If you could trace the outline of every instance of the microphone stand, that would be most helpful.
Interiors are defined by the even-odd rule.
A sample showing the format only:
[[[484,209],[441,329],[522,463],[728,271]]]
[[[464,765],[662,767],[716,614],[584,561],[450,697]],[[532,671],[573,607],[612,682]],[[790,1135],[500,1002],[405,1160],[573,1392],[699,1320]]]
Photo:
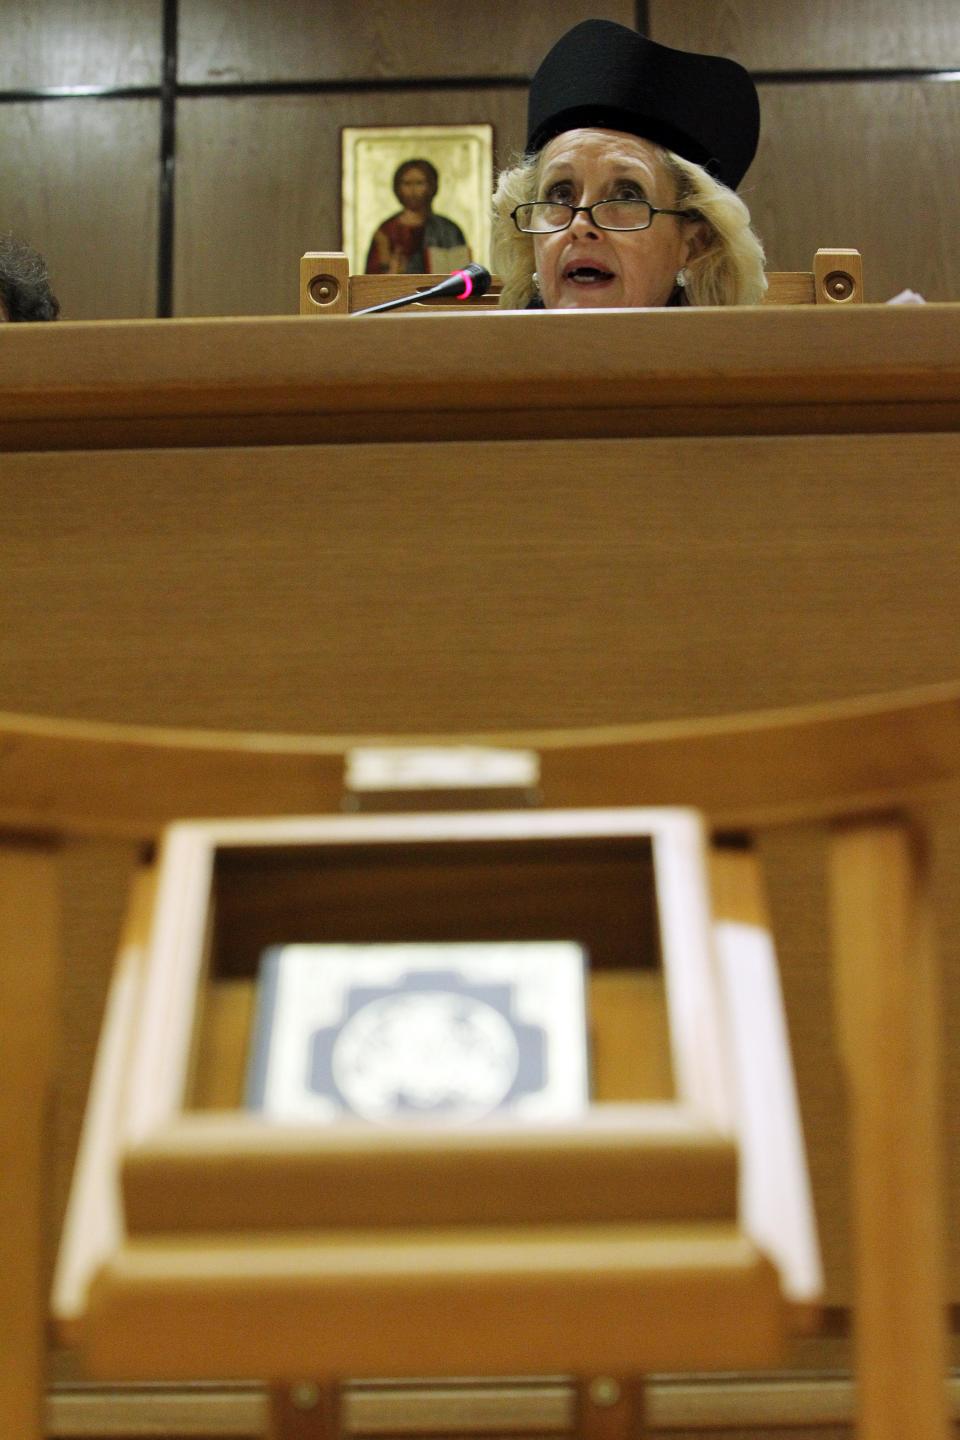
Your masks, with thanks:
[[[463,268],[456,271],[428,289],[415,291],[409,294],[352,313],[355,317],[394,310],[428,298],[446,296],[466,300],[472,295],[480,296],[488,290],[491,282],[490,272],[483,266],[474,261]]]

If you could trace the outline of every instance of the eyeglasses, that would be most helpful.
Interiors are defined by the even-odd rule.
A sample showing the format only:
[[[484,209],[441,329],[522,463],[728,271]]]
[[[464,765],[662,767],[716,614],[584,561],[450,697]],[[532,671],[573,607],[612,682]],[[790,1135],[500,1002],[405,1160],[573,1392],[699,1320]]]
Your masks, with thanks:
[[[510,213],[516,227],[521,233],[538,234],[555,233],[570,228],[577,213],[586,213],[597,228],[610,231],[639,231],[649,227],[655,215],[663,214],[692,219],[699,217],[696,210],[663,209],[652,205],[647,200],[627,198],[600,201],[591,206],[574,206],[563,202],[535,201],[519,205]]]

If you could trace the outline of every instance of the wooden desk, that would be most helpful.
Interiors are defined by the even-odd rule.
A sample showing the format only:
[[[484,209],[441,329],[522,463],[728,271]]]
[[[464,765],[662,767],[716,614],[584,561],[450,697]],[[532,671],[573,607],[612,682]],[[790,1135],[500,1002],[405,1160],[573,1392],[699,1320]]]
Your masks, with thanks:
[[[5,551],[0,577],[0,708],[48,715],[235,729],[385,734],[609,724],[807,702],[960,676],[957,472],[960,459],[960,307],[920,308],[387,317],[145,322],[9,327],[0,336],[0,503]],[[825,886],[820,838],[813,828],[769,843],[773,896],[832,1305],[843,1308],[851,1293],[843,1202],[844,1146],[822,937],[805,917]],[[67,852],[65,1008],[70,1016],[61,1135],[61,1198],[107,970],[101,943],[113,924],[126,854],[107,847]],[[935,871],[946,899],[948,975],[960,913],[955,816],[936,825]],[[958,984],[951,977],[947,1016],[958,1014]],[[955,1152],[951,1196],[960,1198]]]
[[[16,327],[1,337],[0,491],[5,546],[0,592],[0,709],[89,718],[318,733],[424,731],[613,723],[735,710],[885,690],[960,675],[954,492],[960,410],[960,309],[935,306],[831,311],[426,315],[376,318],[185,321]]]

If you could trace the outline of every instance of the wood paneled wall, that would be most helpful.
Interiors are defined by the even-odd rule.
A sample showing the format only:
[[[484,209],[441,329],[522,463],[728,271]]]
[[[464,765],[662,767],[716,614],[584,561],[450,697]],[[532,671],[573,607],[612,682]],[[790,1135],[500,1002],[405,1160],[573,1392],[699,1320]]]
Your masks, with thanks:
[[[391,0],[366,0],[352,7],[334,4],[327,0],[276,0],[272,5],[256,0],[180,0],[180,77],[184,82],[203,83],[276,80],[385,81],[407,78],[429,81],[438,77],[529,76],[553,41],[578,21],[596,14],[631,25],[635,19],[633,0],[552,0],[549,5],[515,4],[508,0],[487,0],[482,5],[450,4],[448,0],[417,0],[413,5]],[[352,123],[366,123],[363,98],[354,101],[360,118]],[[461,120],[454,97],[452,118]]]
[[[178,0],[175,74],[162,83],[174,8],[162,0],[42,0],[31,8],[0,0],[0,230],[12,229],[45,253],[66,318],[125,318],[162,313],[158,270],[169,276],[174,314],[296,313],[298,256],[306,249],[338,248],[341,125],[491,122],[500,161],[523,145],[526,79],[557,36],[589,14],[634,23],[634,0],[556,0],[549,6],[517,5],[501,0],[474,7],[423,0],[412,6],[381,0],[347,8],[325,0]],[[107,93],[66,99],[39,93],[52,87],[106,87]]]
[[[0,226],[28,240],[45,254],[65,319],[151,317],[155,313],[158,230],[157,158],[161,108],[158,99],[89,100],[71,98],[0,105]]]
[[[674,45],[735,55],[758,74],[764,119],[760,152],[742,187],[775,270],[808,268],[812,251],[821,244],[858,246],[865,254],[868,298],[882,301],[908,285],[934,300],[960,297],[960,199],[950,181],[960,121],[960,83],[944,74],[960,68],[960,6],[949,0],[906,6],[899,0],[647,0],[556,0],[548,7],[497,1],[473,7],[440,0],[368,0],[354,8],[313,0],[178,0],[175,73],[164,78],[164,21],[168,54],[174,39],[166,0],[44,0],[33,6],[0,0],[0,229],[14,229],[45,252],[68,318],[124,317],[157,314],[159,269],[175,314],[294,313],[298,254],[339,245],[339,130],[342,125],[490,121],[501,164],[523,143],[526,79],[556,36],[585,15],[603,15],[630,24],[644,18],[652,38]],[[106,87],[106,94],[52,98],[44,88]]]
[[[30,6],[14,0],[2,0],[0,7],[3,41],[0,47],[0,91],[46,87],[85,86],[158,86],[161,77],[163,0],[125,0],[121,6],[114,0],[41,0]],[[3,149],[9,148],[4,136]]]
[[[740,189],[763,237],[771,270],[807,268],[811,252],[821,245],[858,247],[864,254],[866,299],[880,302],[909,286],[931,300],[960,299],[960,198],[947,179],[955,166],[956,138],[960,131],[960,81],[923,75],[922,71],[960,71],[960,9],[955,0],[922,0],[922,4],[904,5],[895,0],[854,0],[841,6],[826,0],[741,0],[649,0],[649,33],[664,44],[729,54],[748,66],[758,77],[763,118],[760,150]]]
[[[916,67],[943,68],[956,61],[960,40],[960,21],[955,0],[923,0],[907,6],[894,0],[803,0],[802,5],[793,0],[648,0],[649,32],[660,43],[732,56],[753,71],[766,72],[897,70]]]
[[[299,302],[299,255],[308,250],[337,250],[340,245],[340,128],[357,123],[358,98],[355,92],[195,98],[180,103],[175,268],[175,314],[182,315],[297,314]],[[523,144],[525,133],[525,93],[521,88],[477,89],[468,86],[454,90],[424,89],[363,95],[363,123],[393,125],[483,121],[493,124],[498,155],[504,159]]]

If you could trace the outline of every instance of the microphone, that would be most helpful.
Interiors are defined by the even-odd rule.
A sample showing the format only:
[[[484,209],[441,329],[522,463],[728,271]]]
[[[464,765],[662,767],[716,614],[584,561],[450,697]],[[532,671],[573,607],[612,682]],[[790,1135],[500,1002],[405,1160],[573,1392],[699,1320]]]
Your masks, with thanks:
[[[393,310],[427,298],[446,296],[466,300],[472,295],[481,296],[488,290],[491,282],[491,274],[485,267],[476,262],[471,262],[463,268],[454,272],[435,285],[425,290],[417,290],[409,294],[354,312],[354,317]]]

